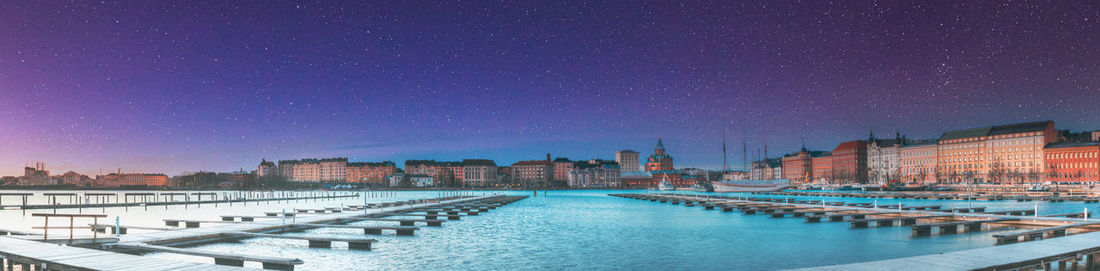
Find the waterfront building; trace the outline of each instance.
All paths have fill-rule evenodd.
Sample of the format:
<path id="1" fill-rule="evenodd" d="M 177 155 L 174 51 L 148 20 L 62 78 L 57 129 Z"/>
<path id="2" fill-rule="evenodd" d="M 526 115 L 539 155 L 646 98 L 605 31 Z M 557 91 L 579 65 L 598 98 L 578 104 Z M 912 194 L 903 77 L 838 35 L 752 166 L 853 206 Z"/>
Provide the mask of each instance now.
<path id="1" fill-rule="evenodd" d="M 511 166 L 501 166 L 499 167 L 498 168 L 498 182 L 503 185 L 513 185 L 512 170 Z"/>
<path id="2" fill-rule="evenodd" d="M 937 157 L 939 177 L 941 182 L 1015 183 L 1026 183 L 1041 182 L 1043 173 L 1043 149 L 1047 144 L 1055 142 L 1058 136 L 1055 130 L 1053 121 L 1034 122 L 968 129 L 945 132 L 939 142 Z"/>
<path id="3" fill-rule="evenodd" d="M 396 172 L 391 175 L 386 177 L 387 182 L 388 180 L 389 187 L 401 187 L 402 185 L 401 183 L 404 178 L 404 173 Z"/>
<path id="4" fill-rule="evenodd" d="M 623 171 L 620 175 L 620 184 L 622 187 L 643 188 L 657 187 L 657 183 L 654 180 L 653 176 L 650 172 L 646 171 Z"/>
<path id="5" fill-rule="evenodd" d="M 346 182 L 354 182 L 378 184 L 382 184 L 386 179 L 386 177 L 393 175 L 397 169 L 395 163 L 391 161 L 385 161 L 381 162 L 348 162 L 346 168 Z"/>
<path id="6" fill-rule="evenodd" d="M 34 167 L 24 167 L 24 175 L 18 179 L 18 185 L 27 186 L 54 185 L 60 184 L 55 180 L 49 176 L 49 172 L 46 168 L 44 163 L 40 162 L 36 162 Z"/>
<path id="7" fill-rule="evenodd" d="M 276 169 L 279 175 L 283 177 L 287 180 L 295 180 L 294 174 L 294 166 L 300 162 L 297 160 L 279 160 Z"/>
<path id="8" fill-rule="evenodd" d="M 782 170 L 781 178 L 790 180 L 792 184 L 800 184 L 812 181 L 813 179 L 813 157 L 822 155 L 825 152 L 815 151 L 810 151 L 803 146 L 799 152 L 789 154 L 783 157 L 781 166 Z"/>
<path id="9" fill-rule="evenodd" d="M 462 162 L 453 161 L 439 162 L 432 160 L 406 160 L 405 165 L 405 171 L 406 175 L 423 175 L 432 176 L 435 184 L 451 187 L 463 185 L 464 176 Z"/>
<path id="10" fill-rule="evenodd" d="M 432 160 L 406 160 L 404 164 L 404 170 L 405 174 L 410 175 L 420 175 L 435 176 L 438 170 L 436 161 Z"/>
<path id="11" fill-rule="evenodd" d="M 1100 131 L 1094 131 L 1092 132 L 1091 133 L 1091 141 L 1100 141 Z"/>
<path id="12" fill-rule="evenodd" d="M 575 167 L 569 171 L 568 178 L 568 185 L 571 187 L 617 187 L 621 185 L 621 172 L 620 166 L 617 162 L 597 160 L 591 160 L 585 163 L 576 163 Z"/>
<path id="13" fill-rule="evenodd" d="M 743 171 L 732 171 L 724 174 L 722 177 L 723 180 L 748 180 L 750 176 L 751 175 L 747 172 Z"/>
<path id="14" fill-rule="evenodd" d="M 553 172 L 552 181 L 556 184 L 563 184 L 567 183 L 569 176 L 569 172 L 575 168 L 575 162 L 571 161 L 567 158 L 558 157 L 553 160 Z"/>
<path id="15" fill-rule="evenodd" d="M 812 176 L 815 183 L 827 183 L 831 181 L 832 175 L 832 169 L 833 169 L 831 152 L 824 152 L 819 155 L 811 158 L 812 170 Z"/>
<path id="16" fill-rule="evenodd" d="M 499 184 L 498 168 L 493 160 L 481 159 L 464 159 L 462 162 L 463 168 L 462 172 L 464 176 L 463 181 L 465 186 L 489 186 Z"/>
<path id="17" fill-rule="evenodd" d="M 341 182 L 346 181 L 346 168 L 348 160 L 347 158 L 329 158 L 319 160 L 320 181 L 325 182 Z"/>
<path id="18" fill-rule="evenodd" d="M 902 181 L 912 183 L 928 184 L 936 182 L 936 176 L 938 145 L 935 141 L 904 146 L 899 149 L 899 167 Z"/>
<path id="19" fill-rule="evenodd" d="M 411 185 L 420 188 L 427 187 L 431 187 L 436 185 L 434 177 L 432 176 L 420 174 L 416 174 L 414 175 L 407 175 L 407 179 L 408 178 Z"/>
<path id="20" fill-rule="evenodd" d="M 110 173 L 112 174 L 98 176 L 94 182 L 96 187 L 112 188 L 125 187 L 163 187 L 168 185 L 168 179 L 167 175 L 161 174 L 127 173 L 120 173 Z"/>
<path id="21" fill-rule="evenodd" d="M 310 182 L 343 182 L 347 180 L 347 158 L 334 158 L 290 160 L 280 160 L 278 166 L 278 172 L 289 181 Z"/>
<path id="22" fill-rule="evenodd" d="M 772 158 L 750 162 L 750 177 L 755 180 L 769 180 L 782 178 L 782 165 L 783 163 L 782 158 Z"/>
<path id="23" fill-rule="evenodd" d="M 867 142 L 867 158 L 868 182 L 876 184 L 884 184 L 890 181 L 894 181 L 899 180 L 900 176 L 899 158 L 900 148 L 906 143 L 898 131 L 893 139 L 875 139 L 872 131 Z"/>
<path id="24" fill-rule="evenodd" d="M 18 184 L 18 177 L 12 176 L 2 176 L 4 177 L 0 177 L 0 185 L 11 185 Z"/>
<path id="25" fill-rule="evenodd" d="M 615 161 L 619 163 L 622 171 L 625 172 L 640 171 L 640 155 L 638 152 L 631 150 L 622 150 L 615 153 Z"/>
<path id="26" fill-rule="evenodd" d="M 831 157 L 832 171 L 831 180 L 841 183 L 858 183 L 863 184 L 868 182 L 867 165 L 867 142 L 862 140 L 856 140 L 839 144 L 832 152 Z"/>
<path id="27" fill-rule="evenodd" d="M 1100 146 L 1100 142 L 1075 142 L 1073 143 L 1054 143 L 1046 145 L 1043 151 L 1046 181 L 1057 182 L 1068 182 L 1091 183 L 1100 181 Z"/>
<path id="28" fill-rule="evenodd" d="M 551 182 L 553 173 L 553 162 L 546 160 L 531 160 L 529 161 L 520 161 L 512 164 L 513 181 L 518 184 L 525 186 L 530 186 L 539 187 L 546 186 Z"/>
<path id="29" fill-rule="evenodd" d="M 279 174 L 278 169 L 275 163 L 271 161 L 266 161 L 266 159 L 262 159 L 261 163 L 258 165 L 256 173 L 257 177 L 265 177 Z"/>
<path id="30" fill-rule="evenodd" d="M 437 174 L 434 178 L 434 183 L 448 187 L 456 187 L 464 185 L 464 168 L 462 162 L 456 161 L 446 161 L 444 162 L 437 162 Z"/>
<path id="31" fill-rule="evenodd" d="M 649 156 L 645 165 L 646 171 L 650 171 L 652 173 L 660 171 L 669 172 L 674 171 L 673 162 L 673 158 L 667 154 L 665 148 L 661 139 L 658 139 L 658 142 L 654 150 L 653 154 Z"/>
<path id="32" fill-rule="evenodd" d="M 88 185 L 88 180 L 90 179 L 88 176 L 79 174 L 73 171 L 68 171 L 60 176 L 62 184 L 76 185 L 80 186 L 84 186 Z"/>

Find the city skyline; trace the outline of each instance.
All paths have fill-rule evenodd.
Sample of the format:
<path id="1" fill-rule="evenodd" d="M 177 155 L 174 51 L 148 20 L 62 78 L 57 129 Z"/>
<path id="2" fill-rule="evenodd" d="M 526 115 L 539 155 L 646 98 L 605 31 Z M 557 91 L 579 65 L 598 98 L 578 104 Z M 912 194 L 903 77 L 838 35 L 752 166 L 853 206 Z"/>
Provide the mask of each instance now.
<path id="1" fill-rule="evenodd" d="M 1100 129 L 1094 100 L 1100 95 L 1100 49 L 1089 45 L 1100 37 L 1091 3 L 1053 3 L 1036 13 L 1025 3 L 932 3 L 920 8 L 900 3 L 787 3 L 645 4 L 569 2 L 541 3 L 386 3 L 321 6 L 307 4 L 261 3 L 214 3 L 189 7 L 158 3 L 15 3 L 0 13 L 0 23 L 8 34 L 0 43 L 0 176 L 19 176 L 25 162 L 43 161 L 52 169 L 90 174 L 113 171 L 178 173 L 203 169 L 222 172 L 254 167 L 259 161 L 319 157 L 346 157 L 355 161 L 486 158 L 504 165 L 516 161 L 541 159 L 547 152 L 556 157 L 613 159 L 615 150 L 631 149 L 647 155 L 660 137 L 680 167 L 721 168 L 721 135 L 726 134 L 734 168 L 741 142 L 747 140 L 751 157 L 767 137 L 771 158 L 797 150 L 803 143 L 813 150 L 830 150 L 840 142 L 899 132 L 913 138 L 935 138 L 947 130 L 1053 119 L 1059 129 L 1082 131 Z"/>

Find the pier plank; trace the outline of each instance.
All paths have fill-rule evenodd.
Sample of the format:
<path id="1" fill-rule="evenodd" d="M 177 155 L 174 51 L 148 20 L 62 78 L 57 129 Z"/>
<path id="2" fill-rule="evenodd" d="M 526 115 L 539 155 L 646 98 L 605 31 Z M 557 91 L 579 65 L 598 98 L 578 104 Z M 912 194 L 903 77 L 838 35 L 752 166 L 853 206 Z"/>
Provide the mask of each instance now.
<path id="1" fill-rule="evenodd" d="M 0 237 L 0 254 L 8 259 L 37 264 L 45 263 L 52 269 L 91 270 L 148 270 L 152 271 L 161 270 L 198 269 L 207 270 L 250 270 L 245 268 L 217 266 L 206 264 L 166 259 L 157 259 L 157 261 L 148 261 L 147 257 L 76 247 L 64 246 L 6 237 Z M 154 262 L 158 265 L 143 266 L 139 269 L 135 269 L 132 265 L 145 263 Z"/>

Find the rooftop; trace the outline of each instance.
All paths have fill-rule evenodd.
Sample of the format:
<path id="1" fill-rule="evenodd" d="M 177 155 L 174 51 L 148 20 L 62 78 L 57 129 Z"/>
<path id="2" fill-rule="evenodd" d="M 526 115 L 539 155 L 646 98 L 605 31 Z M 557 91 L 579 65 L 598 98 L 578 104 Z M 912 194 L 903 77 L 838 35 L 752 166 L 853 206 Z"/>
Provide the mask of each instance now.
<path id="1" fill-rule="evenodd" d="M 1061 143 L 1054 143 L 1048 144 L 1043 148 L 1050 149 L 1062 148 L 1083 147 L 1096 146 L 1100 146 L 1100 142 L 1065 142 Z"/>
<path id="2" fill-rule="evenodd" d="M 1019 133 L 1043 131 L 1049 125 L 1050 125 L 1054 122 L 1049 120 L 1045 121 L 1013 124 L 1009 125 L 997 126 L 993 126 L 991 130 L 990 135 L 999 135 Z"/>
<path id="3" fill-rule="evenodd" d="M 965 138 L 978 137 L 987 136 L 992 128 L 993 127 L 982 127 L 980 128 L 975 128 L 960 130 L 950 131 L 946 132 L 941 136 L 940 140 L 947 140 Z"/>

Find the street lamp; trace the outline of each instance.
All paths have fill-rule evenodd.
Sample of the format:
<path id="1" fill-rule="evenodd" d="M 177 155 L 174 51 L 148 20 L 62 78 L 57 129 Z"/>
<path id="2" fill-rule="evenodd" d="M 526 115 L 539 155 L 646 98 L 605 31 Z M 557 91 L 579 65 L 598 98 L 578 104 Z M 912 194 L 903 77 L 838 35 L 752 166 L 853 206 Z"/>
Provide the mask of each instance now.
<path id="1" fill-rule="evenodd" d="M 972 202 L 971 204 L 972 196 L 971 183 L 973 174 L 970 170 L 965 172 L 967 185 L 968 199 L 968 208 L 972 208 Z"/>

